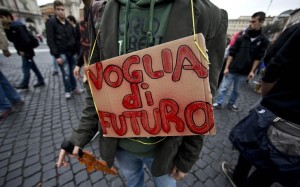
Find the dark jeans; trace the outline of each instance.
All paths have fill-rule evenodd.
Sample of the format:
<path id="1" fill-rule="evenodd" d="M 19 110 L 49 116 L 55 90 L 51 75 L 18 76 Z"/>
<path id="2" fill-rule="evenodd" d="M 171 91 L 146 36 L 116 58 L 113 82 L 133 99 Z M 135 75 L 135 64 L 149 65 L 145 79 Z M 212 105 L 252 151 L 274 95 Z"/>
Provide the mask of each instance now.
<path id="1" fill-rule="evenodd" d="M 252 163 L 247 160 L 242 156 L 240 154 L 238 161 L 238 162 L 234 170 L 233 176 L 233 180 L 237 186 L 238 187 L 269 187 L 273 184 L 274 180 L 272 175 L 272 171 L 264 169 L 258 168 L 249 176 L 248 176 L 250 171 L 252 167 Z"/>
<path id="2" fill-rule="evenodd" d="M 35 63 L 33 59 L 33 57 L 26 56 L 22 56 L 22 68 L 24 76 L 21 85 L 26 86 L 28 86 L 30 79 L 30 70 L 31 68 L 37 77 L 38 81 L 39 82 L 41 83 L 44 82 L 44 79 L 38 68 Z"/>

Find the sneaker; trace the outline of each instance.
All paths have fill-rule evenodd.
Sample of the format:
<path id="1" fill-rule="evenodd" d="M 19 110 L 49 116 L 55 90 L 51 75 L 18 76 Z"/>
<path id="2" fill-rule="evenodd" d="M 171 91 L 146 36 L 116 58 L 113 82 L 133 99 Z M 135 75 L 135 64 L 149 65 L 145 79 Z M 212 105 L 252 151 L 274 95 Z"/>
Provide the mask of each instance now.
<path id="1" fill-rule="evenodd" d="M 71 97 L 71 93 L 70 92 L 66 92 L 65 94 L 65 98 L 68 99 L 72 98 Z"/>
<path id="2" fill-rule="evenodd" d="M 225 175 L 229 180 L 233 187 L 236 187 L 236 185 L 233 181 L 233 171 L 229 164 L 228 163 L 224 161 L 223 163 L 222 161 L 221 167 L 222 165 L 222 170 Z"/>
<path id="3" fill-rule="evenodd" d="M 25 103 L 23 99 L 19 101 L 17 101 L 12 103 L 14 107 L 15 106 L 20 106 L 24 104 Z"/>
<path id="4" fill-rule="evenodd" d="M 17 89 L 28 89 L 28 84 L 27 86 L 23 85 L 20 85 L 15 87 Z"/>
<path id="5" fill-rule="evenodd" d="M 239 111 L 238 107 L 236 105 L 232 105 L 228 104 L 228 108 L 231 109 L 231 110 L 236 112 Z"/>
<path id="6" fill-rule="evenodd" d="M 15 111 L 13 107 L 12 107 L 10 108 L 9 108 L 5 110 L 0 112 L 0 119 L 2 119 L 8 116 Z"/>
<path id="7" fill-rule="evenodd" d="M 54 76 L 58 75 L 58 72 L 54 72 L 53 71 L 52 76 Z"/>
<path id="8" fill-rule="evenodd" d="M 72 93 L 79 94 L 83 93 L 85 91 L 83 89 L 75 88 L 72 92 Z"/>
<path id="9" fill-rule="evenodd" d="M 39 82 L 33 85 L 35 88 L 38 87 L 45 86 L 45 83 L 43 82 Z"/>
<path id="10" fill-rule="evenodd" d="M 217 109 L 221 109 L 222 107 L 222 105 L 218 103 L 213 103 L 213 107 Z"/>

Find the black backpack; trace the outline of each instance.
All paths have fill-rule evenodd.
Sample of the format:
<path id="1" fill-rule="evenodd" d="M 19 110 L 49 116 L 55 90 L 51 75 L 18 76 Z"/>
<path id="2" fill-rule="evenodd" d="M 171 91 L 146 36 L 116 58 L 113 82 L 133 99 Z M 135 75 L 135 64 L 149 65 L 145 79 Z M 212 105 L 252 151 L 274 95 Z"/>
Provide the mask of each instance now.
<path id="1" fill-rule="evenodd" d="M 27 30 L 30 41 L 30 46 L 33 48 L 37 48 L 39 46 L 39 42 L 37 38 L 29 31 Z"/>

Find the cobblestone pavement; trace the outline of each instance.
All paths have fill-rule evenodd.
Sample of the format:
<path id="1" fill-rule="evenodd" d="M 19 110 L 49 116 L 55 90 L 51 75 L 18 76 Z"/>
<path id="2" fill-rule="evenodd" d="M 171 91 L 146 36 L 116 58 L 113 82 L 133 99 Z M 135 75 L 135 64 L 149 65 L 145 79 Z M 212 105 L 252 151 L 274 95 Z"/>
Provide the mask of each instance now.
<path id="1" fill-rule="evenodd" d="M 0 186 L 14 187 L 19 186 L 41 186 L 45 187 L 52 186 L 59 186 L 70 187 L 74 186 L 85 187 L 93 186 L 102 187 L 106 186 L 117 187 L 126 186 L 122 174 L 118 176 L 107 175 L 98 171 L 89 174 L 83 165 L 80 165 L 76 159 L 71 159 L 69 167 L 65 168 L 56 169 L 55 165 L 60 149 L 60 145 L 64 138 L 68 138 L 71 134 L 72 128 L 77 126 L 84 104 L 84 94 L 78 95 L 73 95 L 71 100 L 65 100 L 63 85 L 61 78 L 61 74 L 58 76 L 52 76 L 50 70 L 50 59 L 49 51 L 46 45 L 41 45 L 36 51 L 35 61 L 45 78 L 46 86 L 39 88 L 34 88 L 33 85 L 36 81 L 35 74 L 31 72 L 30 88 L 26 91 L 18 90 L 25 100 L 25 104 L 17 109 L 15 113 L 4 119 L 0 120 Z M 215 111 L 215 118 L 217 129 L 217 135 L 213 136 L 205 137 L 205 143 L 199 159 L 193 167 L 191 171 L 185 179 L 177 183 L 179 187 L 185 187 L 192 186 L 199 187 L 203 186 L 210 187 L 229 187 L 230 185 L 222 173 L 220 165 L 221 161 L 225 160 L 235 165 L 238 154 L 232 149 L 232 145 L 228 139 L 228 135 L 232 127 L 247 114 L 249 109 L 257 103 L 260 97 L 251 90 L 251 85 L 244 83 L 241 95 L 237 103 L 242 111 L 236 112 L 231 111 L 225 107 L 224 109 Z M 0 69 L 7 77 L 13 85 L 17 85 L 22 80 L 21 62 L 20 57 L 14 53 L 10 58 L 6 58 L 0 53 Z M 94 141 L 85 148 L 91 151 L 99 158 L 99 152 L 97 148 L 97 143 Z M 150 179 L 148 170 L 146 169 L 146 175 L 145 179 L 148 186 L 154 186 Z M 78 82 L 79 86 L 83 86 L 81 82 Z"/>

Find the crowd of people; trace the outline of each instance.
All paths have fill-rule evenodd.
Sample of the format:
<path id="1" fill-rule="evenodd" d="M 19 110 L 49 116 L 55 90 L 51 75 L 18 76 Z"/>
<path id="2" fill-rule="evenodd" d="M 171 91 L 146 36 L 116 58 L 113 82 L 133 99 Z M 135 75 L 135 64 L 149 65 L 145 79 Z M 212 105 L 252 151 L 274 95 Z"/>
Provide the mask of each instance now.
<path id="1" fill-rule="evenodd" d="M 58 68 L 60 70 L 65 92 L 65 98 L 70 99 L 73 94 L 80 94 L 84 91 L 77 87 L 76 79 L 81 77 L 80 68 L 88 63 L 92 64 L 108 59 L 185 37 L 190 35 L 193 26 L 197 32 L 204 35 L 210 61 L 209 76 L 210 89 L 214 101 L 212 105 L 215 110 L 223 109 L 227 92 L 232 89 L 226 107 L 235 112 L 240 112 L 237 103 L 241 85 L 254 78 L 258 68 L 263 61 L 265 67 L 261 85 L 262 100 L 258 106 L 250 110 L 249 114 L 234 127 L 230 133 L 229 138 L 234 146 L 240 153 L 237 165 L 233 169 L 225 160 L 220 167 L 233 186 L 243 187 L 254 186 L 268 187 L 277 182 L 285 186 L 300 187 L 299 175 L 300 171 L 300 124 L 299 117 L 300 113 L 299 90 L 295 84 L 298 79 L 296 75 L 299 68 L 297 61 L 297 47 L 300 43 L 300 24 L 296 24 L 287 28 L 272 45 L 262 32 L 262 28 L 266 16 L 264 12 L 256 12 L 252 15 L 247 28 L 235 34 L 226 49 L 226 32 L 228 23 L 227 12 L 219 8 L 208 0 L 196 1 L 191 5 L 185 0 L 168 1 L 168 0 L 139 2 L 131 0 L 107 0 L 94 1 L 84 0 L 85 8 L 85 18 L 79 24 L 73 15 L 66 17 L 63 3 L 57 0 L 53 2 L 55 15 L 47 20 L 46 25 L 47 42 L 52 56 L 51 69 L 54 76 L 59 75 Z M 176 186 L 176 181 L 184 178 L 198 159 L 203 145 L 203 135 L 185 136 L 152 137 L 126 138 L 108 138 L 104 137 L 89 85 L 85 77 L 83 82 L 86 92 L 86 104 L 77 128 L 73 129 L 72 135 L 67 141 L 71 147 L 61 149 L 56 167 L 67 166 L 66 156 L 77 156 L 80 149 L 89 143 L 95 135 L 99 133 L 99 148 L 102 159 L 106 162 L 108 167 L 113 167 L 116 161 L 127 182 L 127 186 L 137 187 L 144 186 L 144 164 L 150 169 L 155 186 Z M 6 117 L 14 112 L 14 106 L 24 104 L 24 100 L 15 89 L 28 89 L 30 78 L 30 68 L 36 74 L 38 82 L 33 87 L 45 86 L 44 79 L 34 61 L 34 48 L 31 43 L 30 34 L 22 23 L 14 20 L 11 13 L 3 8 L 0 12 L 1 28 L 1 49 L 6 57 L 10 56 L 7 40 L 13 42 L 16 49 L 22 60 L 22 68 L 24 77 L 21 83 L 14 88 L 0 70 L 0 119 Z M 144 39 L 144 45 L 134 45 L 128 40 L 134 36 L 137 43 L 140 39 Z M 192 11 L 196 22 L 191 22 L 191 14 L 180 14 L 181 10 Z M 135 33 L 127 31 L 133 25 L 135 30 L 148 31 L 139 33 Z M 134 24 L 137 19 L 142 20 L 144 24 Z M 159 23 L 154 33 L 153 25 L 155 22 Z M 94 45 L 91 53 L 90 45 Z M 255 170 L 250 172 L 254 165 Z M 165 162 L 160 162 L 163 157 Z"/>

